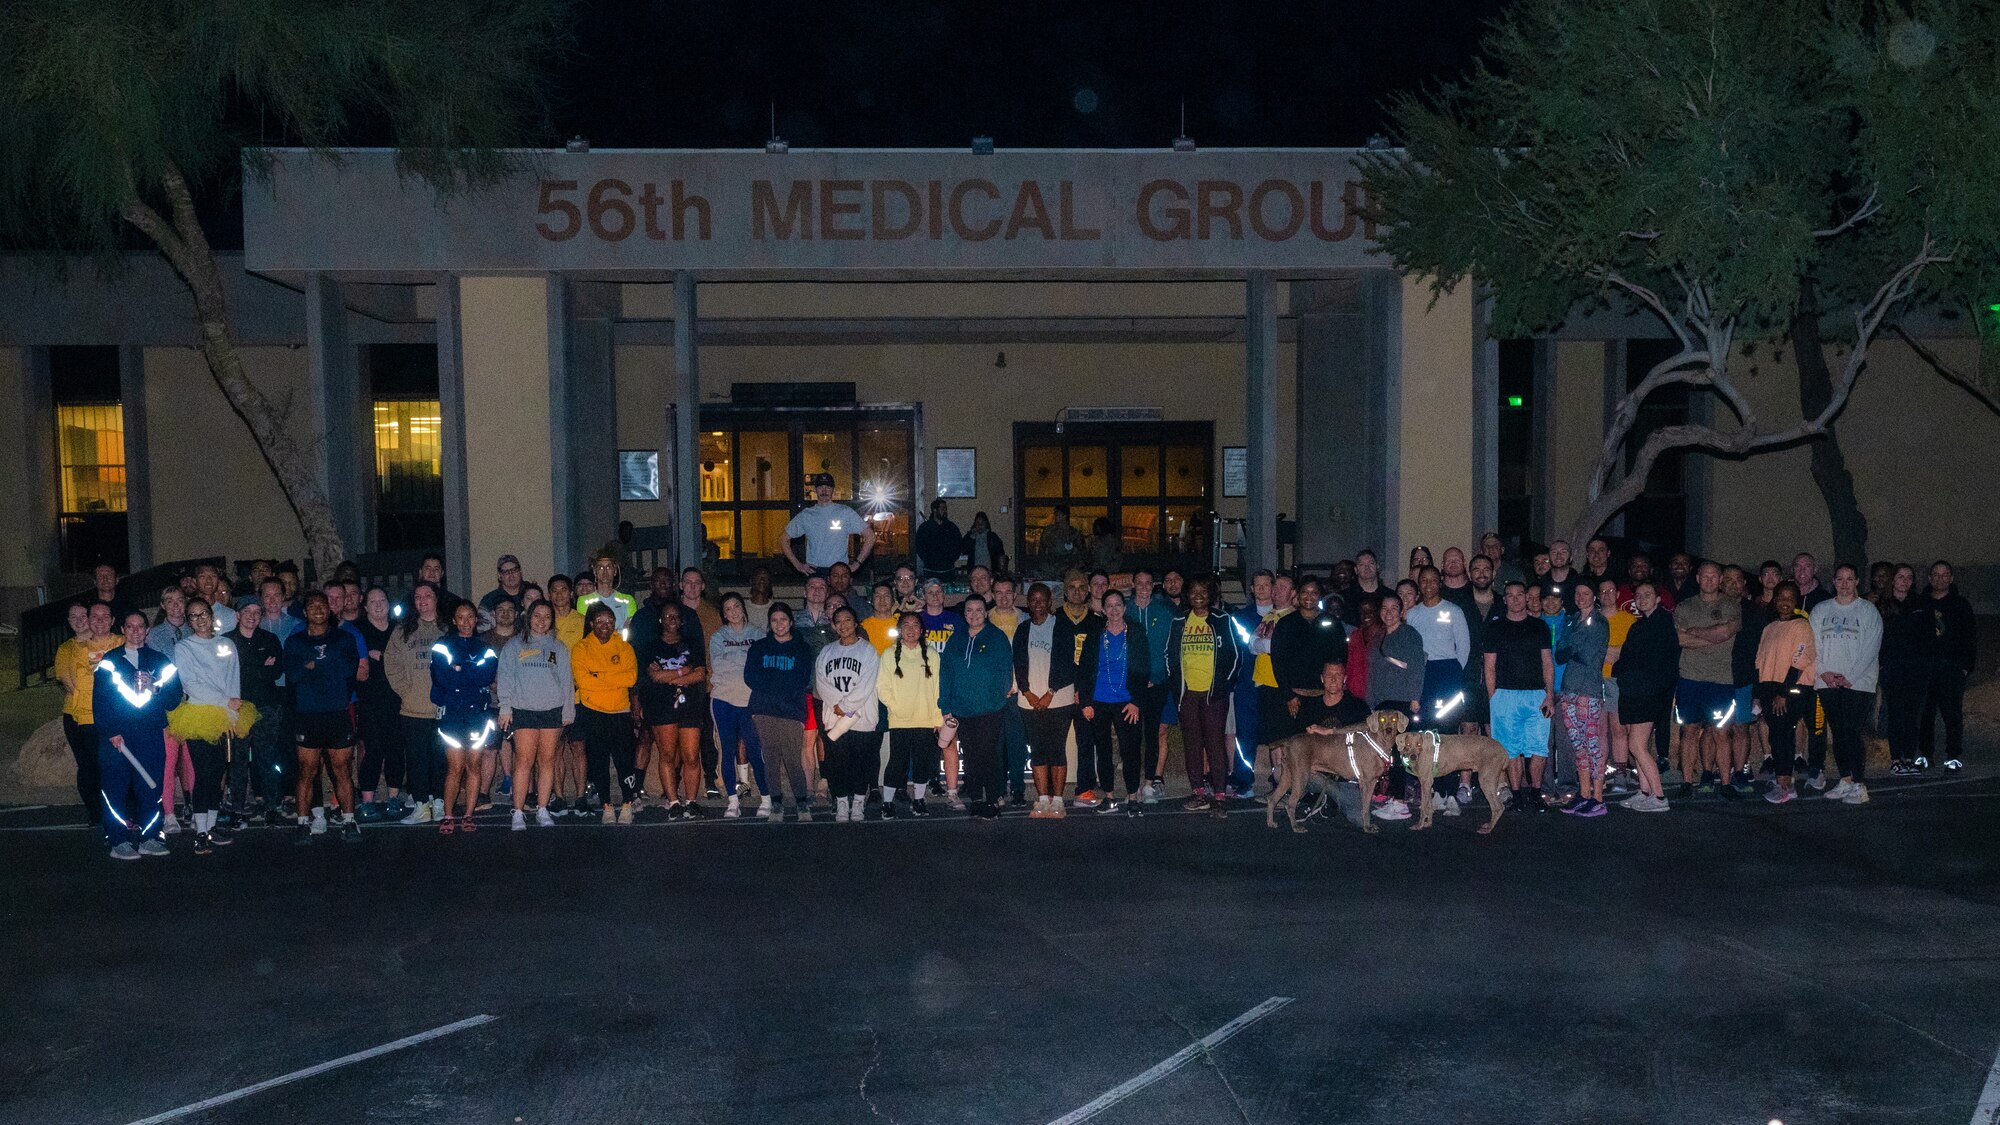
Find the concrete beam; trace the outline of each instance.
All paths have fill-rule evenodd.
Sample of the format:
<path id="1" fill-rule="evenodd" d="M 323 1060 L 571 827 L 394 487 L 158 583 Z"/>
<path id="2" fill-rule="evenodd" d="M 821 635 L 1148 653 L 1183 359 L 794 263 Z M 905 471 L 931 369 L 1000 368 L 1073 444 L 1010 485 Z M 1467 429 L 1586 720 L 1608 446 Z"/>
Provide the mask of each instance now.
<path id="1" fill-rule="evenodd" d="M 127 516 L 130 571 L 135 572 L 153 565 L 153 516 L 151 499 L 144 349 L 134 344 L 119 348 L 119 369 L 127 485 Z"/>
<path id="2" fill-rule="evenodd" d="M 1246 571 L 1277 566 L 1278 559 L 1276 518 L 1277 512 L 1276 427 L 1278 322 L 1277 287 L 1270 273 L 1252 273 L 1246 283 L 1246 313 L 1245 326 L 1247 485 L 1245 544 Z"/>
<path id="3" fill-rule="evenodd" d="M 701 565 L 705 535 L 700 517 L 698 441 L 700 390 L 698 359 L 698 321 L 696 280 L 693 274 L 683 271 L 674 276 L 675 315 L 673 337 L 675 380 L 669 413 L 672 475 L 672 529 L 678 566 Z"/>
<path id="4" fill-rule="evenodd" d="M 448 588 L 462 596 L 471 596 L 471 535 L 467 472 L 465 367 L 460 309 L 460 287 L 457 275 L 447 274 L 438 276 L 436 335 L 440 402 L 440 462 L 443 497 L 444 548 Z"/>
<path id="5" fill-rule="evenodd" d="M 311 391 L 319 406 L 322 426 L 317 457 L 321 479 L 339 532 L 350 556 L 372 550 L 372 528 L 367 518 L 374 465 L 364 462 L 373 447 L 372 410 L 362 381 L 357 351 L 348 331 L 347 310 L 341 284 L 321 273 L 309 278 L 305 292 L 308 375 Z"/>

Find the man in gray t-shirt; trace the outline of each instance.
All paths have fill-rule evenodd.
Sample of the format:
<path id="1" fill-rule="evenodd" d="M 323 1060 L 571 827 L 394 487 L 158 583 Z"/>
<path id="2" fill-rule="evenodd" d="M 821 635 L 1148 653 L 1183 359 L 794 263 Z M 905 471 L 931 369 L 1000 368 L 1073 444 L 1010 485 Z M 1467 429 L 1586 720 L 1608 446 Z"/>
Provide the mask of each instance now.
<path id="1" fill-rule="evenodd" d="M 804 575 L 825 577 L 835 563 L 846 563 L 858 568 L 872 553 L 876 539 L 875 531 L 853 508 L 833 502 L 834 481 L 830 474 L 820 472 L 811 478 L 816 503 L 795 515 L 786 525 L 783 553 L 792 566 Z M 800 538 L 806 540 L 806 556 L 803 562 L 795 552 L 792 541 Z M 858 535 L 862 541 L 859 553 L 850 559 L 848 553 L 850 538 Z"/>
<path id="2" fill-rule="evenodd" d="M 1674 706 L 1683 725 L 1677 764 L 1682 773 L 1685 796 L 1689 777 L 1700 771 L 1702 792 L 1711 792 L 1730 783 L 1744 753 L 1743 730 L 1750 717 L 1747 701 L 1738 701 L 1733 681 L 1732 658 L 1734 637 L 1741 627 L 1741 603 L 1720 591 L 1721 569 L 1716 563 L 1704 561 L 1696 572 L 1697 596 L 1679 602 L 1673 612 L 1681 646 L 1679 681 Z"/>

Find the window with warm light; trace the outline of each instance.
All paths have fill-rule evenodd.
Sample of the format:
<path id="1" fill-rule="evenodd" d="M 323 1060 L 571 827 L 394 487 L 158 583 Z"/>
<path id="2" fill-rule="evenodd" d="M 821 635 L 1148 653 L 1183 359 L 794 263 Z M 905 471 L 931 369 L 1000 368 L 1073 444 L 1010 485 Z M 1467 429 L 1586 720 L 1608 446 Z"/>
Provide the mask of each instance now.
<path id="1" fill-rule="evenodd" d="M 703 408 L 698 464 L 704 533 L 721 559 L 747 561 L 782 557 L 785 527 L 794 513 L 813 502 L 804 480 L 823 471 L 833 477 L 835 500 L 854 507 L 876 528 L 878 552 L 891 556 L 907 554 L 913 524 L 915 411 L 905 408 L 881 407 L 776 409 L 714 406 Z"/>
<path id="2" fill-rule="evenodd" d="M 103 562 L 124 572 L 129 563 L 128 481 L 118 348 L 110 346 L 66 346 L 50 348 L 50 375 L 55 427 L 59 552 L 63 571 L 84 572 Z"/>

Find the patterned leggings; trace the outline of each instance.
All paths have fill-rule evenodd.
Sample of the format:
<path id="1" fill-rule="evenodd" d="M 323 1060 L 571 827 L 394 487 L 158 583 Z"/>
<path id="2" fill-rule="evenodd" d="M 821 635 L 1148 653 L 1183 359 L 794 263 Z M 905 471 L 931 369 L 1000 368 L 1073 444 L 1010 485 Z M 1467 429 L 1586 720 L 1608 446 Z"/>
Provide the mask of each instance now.
<path id="1" fill-rule="evenodd" d="M 1559 699 L 1560 713 L 1565 729 L 1574 752 L 1576 767 L 1580 777 L 1598 777 L 1603 774 L 1605 762 L 1605 749 L 1601 732 L 1602 700 L 1596 697 L 1565 693 Z"/>

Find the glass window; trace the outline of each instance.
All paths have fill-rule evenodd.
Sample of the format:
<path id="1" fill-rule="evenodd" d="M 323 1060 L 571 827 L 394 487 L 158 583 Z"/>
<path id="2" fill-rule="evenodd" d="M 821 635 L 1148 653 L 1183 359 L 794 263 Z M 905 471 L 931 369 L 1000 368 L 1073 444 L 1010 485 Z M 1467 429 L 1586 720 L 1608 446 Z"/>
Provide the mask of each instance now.
<path id="1" fill-rule="evenodd" d="M 741 555 L 748 557 L 773 557 L 782 555 L 785 543 L 784 530 L 792 515 L 785 509 L 743 510 L 741 514 Z"/>
<path id="2" fill-rule="evenodd" d="M 1022 450 L 1023 495 L 1031 497 L 1059 497 L 1064 495 L 1062 456 L 1064 451 L 1059 447 L 1029 447 Z"/>
<path id="3" fill-rule="evenodd" d="M 802 477 L 825 472 L 834 478 L 834 499 L 847 502 L 856 498 L 854 469 L 853 465 L 855 438 L 852 430 L 828 432 L 808 432 L 801 435 Z"/>
<path id="4" fill-rule="evenodd" d="M 792 497 L 792 476 L 788 433 L 766 432 L 739 432 L 739 498 L 744 501 L 787 501 Z"/>
<path id="5" fill-rule="evenodd" d="M 705 538 L 716 545 L 719 558 L 727 559 L 735 557 L 735 515 L 733 511 L 704 511 L 701 516 Z"/>
<path id="6" fill-rule="evenodd" d="M 123 414 L 120 402 L 89 404 L 68 404 L 56 406 L 61 503 L 64 515 L 91 513 L 121 513 L 127 510 Z"/>
<path id="7" fill-rule="evenodd" d="M 443 538 L 443 494 L 441 470 L 441 402 L 434 398 L 378 399 L 373 403 L 378 546 L 385 551 L 437 546 Z"/>
<path id="8" fill-rule="evenodd" d="M 731 445 L 731 437 L 726 431 L 702 431 L 699 443 L 700 470 L 701 476 L 700 496 L 702 503 L 727 502 L 734 499 Z M 727 538 L 733 541 L 733 527 Z"/>
<path id="9" fill-rule="evenodd" d="M 1169 445 L 1164 449 L 1165 463 L 1164 491 L 1166 495 L 1180 497 L 1207 497 L 1207 470 L 1210 451 L 1206 447 L 1191 445 Z"/>
<path id="10" fill-rule="evenodd" d="M 1141 446 L 1125 446 L 1120 448 L 1120 494 L 1127 497 L 1159 496 L 1161 485 L 1160 469 L 1161 457 L 1160 447 L 1153 445 Z"/>
<path id="11" fill-rule="evenodd" d="M 1103 497 L 1108 495 L 1108 474 L 1109 448 L 1102 445 L 1073 445 L 1068 450 L 1068 494 L 1073 497 Z M 1079 526 L 1088 531 L 1087 522 L 1079 521 Z"/>

